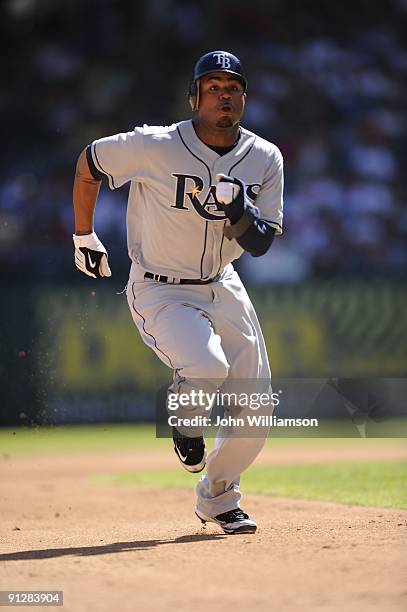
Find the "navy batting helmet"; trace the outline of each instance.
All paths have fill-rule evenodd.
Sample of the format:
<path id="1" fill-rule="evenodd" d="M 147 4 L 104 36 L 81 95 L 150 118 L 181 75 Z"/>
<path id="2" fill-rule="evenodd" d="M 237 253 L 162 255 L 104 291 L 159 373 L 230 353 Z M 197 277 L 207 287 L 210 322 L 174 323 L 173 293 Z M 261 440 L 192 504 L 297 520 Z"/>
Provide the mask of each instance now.
<path id="1" fill-rule="evenodd" d="M 238 80 L 242 83 L 245 93 L 247 89 L 247 80 L 240 60 L 234 55 L 226 51 L 212 51 L 205 54 L 199 58 L 195 65 L 193 75 L 193 79 L 190 85 L 188 93 L 189 97 L 196 97 L 195 104 L 191 104 L 194 110 L 198 109 L 199 95 L 199 79 L 203 76 L 212 72 L 226 72 L 235 75 Z"/>

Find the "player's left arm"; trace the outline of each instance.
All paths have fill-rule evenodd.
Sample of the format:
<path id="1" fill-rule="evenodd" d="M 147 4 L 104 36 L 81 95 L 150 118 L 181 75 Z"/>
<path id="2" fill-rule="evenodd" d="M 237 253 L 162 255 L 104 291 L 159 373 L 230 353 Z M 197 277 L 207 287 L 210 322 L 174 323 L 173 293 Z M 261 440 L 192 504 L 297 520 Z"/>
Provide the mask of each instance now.
<path id="1" fill-rule="evenodd" d="M 264 181 L 256 198 L 256 206 L 248 199 L 244 183 L 238 179 L 220 174 L 216 176 L 217 183 L 216 192 L 217 199 L 230 221 L 230 225 L 224 227 L 224 234 L 230 240 L 234 238 L 240 246 L 254 256 L 260 256 L 266 253 L 274 240 L 274 236 L 282 233 L 283 187 L 283 163 L 280 151 L 275 147 L 269 161 Z"/>

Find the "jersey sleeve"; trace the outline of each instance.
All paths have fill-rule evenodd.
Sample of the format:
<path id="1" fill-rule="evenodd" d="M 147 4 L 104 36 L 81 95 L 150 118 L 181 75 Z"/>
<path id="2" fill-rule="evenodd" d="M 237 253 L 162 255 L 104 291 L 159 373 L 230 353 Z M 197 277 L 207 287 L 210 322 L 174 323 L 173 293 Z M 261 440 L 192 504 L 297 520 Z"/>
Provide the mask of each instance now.
<path id="1" fill-rule="evenodd" d="M 281 153 L 276 146 L 270 153 L 264 180 L 261 186 L 255 201 L 255 205 L 260 209 L 261 217 L 264 220 L 276 230 L 275 235 L 282 235 L 283 211 L 283 189 L 284 185 L 283 162 L 283 158 Z"/>
<path id="2" fill-rule="evenodd" d="M 131 179 L 137 179 L 141 181 L 146 178 L 147 171 L 146 166 L 146 157 L 144 153 L 143 129 L 136 127 L 134 130 L 126 133 L 121 133 L 96 140 L 91 143 L 87 157 L 91 172 L 95 177 L 101 175 L 107 178 L 109 186 L 112 190 L 122 186 Z"/>

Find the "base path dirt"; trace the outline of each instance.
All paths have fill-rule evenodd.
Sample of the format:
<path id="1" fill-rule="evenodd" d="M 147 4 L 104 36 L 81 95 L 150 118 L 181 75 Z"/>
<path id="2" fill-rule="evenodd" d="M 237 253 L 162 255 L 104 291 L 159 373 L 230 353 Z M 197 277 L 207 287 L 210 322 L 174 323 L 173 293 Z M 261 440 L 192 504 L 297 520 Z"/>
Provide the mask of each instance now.
<path id="1" fill-rule="evenodd" d="M 4 457 L 0 461 L 0 590 L 63 590 L 65 612 L 160 611 L 175 609 L 183 611 L 270 610 L 289 612 L 315 610 L 346 612 L 375 611 L 400 612 L 407 607 L 407 559 L 406 550 L 407 512 L 249 495 L 244 497 L 244 507 L 260 525 L 256 535 L 225 536 L 214 524 L 202 529 L 193 512 L 195 494 L 189 490 L 119 487 L 97 483 L 88 477 L 93 474 L 148 467 L 135 453 L 112 453 L 103 459 L 98 455 L 23 457 Z M 167 456 L 167 467 L 174 467 L 173 461 Z M 149 457 L 148 468 L 155 467 Z"/>

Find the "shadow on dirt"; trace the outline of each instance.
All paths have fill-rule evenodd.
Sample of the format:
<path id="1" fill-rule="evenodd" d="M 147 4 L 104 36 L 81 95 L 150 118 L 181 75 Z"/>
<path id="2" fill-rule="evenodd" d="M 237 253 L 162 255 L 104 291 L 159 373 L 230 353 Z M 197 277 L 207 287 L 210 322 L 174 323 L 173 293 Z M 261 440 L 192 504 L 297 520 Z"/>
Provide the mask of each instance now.
<path id="1" fill-rule="evenodd" d="M 55 558 L 65 556 L 88 556 L 120 553 L 135 550 L 144 550 L 163 545 L 174 544 L 196 543 L 202 541 L 213 541 L 225 539 L 229 536 L 222 534 L 196 534 L 180 536 L 174 539 L 156 539 L 140 541 L 120 542 L 98 546 L 81 547 L 59 548 L 32 550 L 16 552 L 12 553 L 0 554 L 0 561 L 13 561 Z"/>

